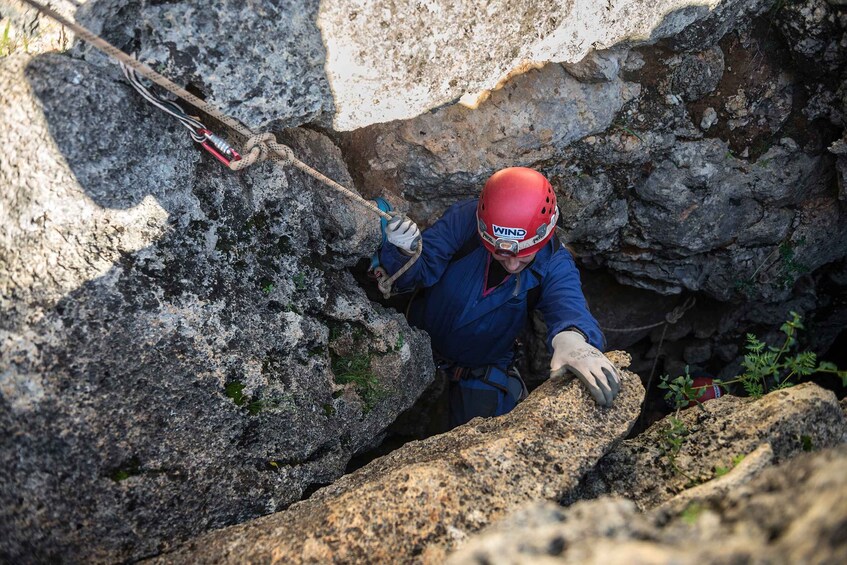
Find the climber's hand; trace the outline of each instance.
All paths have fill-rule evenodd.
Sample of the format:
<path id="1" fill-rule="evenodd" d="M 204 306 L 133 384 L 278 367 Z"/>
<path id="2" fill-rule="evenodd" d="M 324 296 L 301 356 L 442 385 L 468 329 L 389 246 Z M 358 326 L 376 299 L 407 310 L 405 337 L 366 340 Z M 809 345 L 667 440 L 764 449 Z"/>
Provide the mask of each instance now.
<path id="1" fill-rule="evenodd" d="M 386 237 L 389 242 L 407 253 L 412 253 L 416 248 L 421 237 L 421 233 L 415 222 L 408 218 L 399 214 L 394 216 L 387 222 L 386 229 Z"/>
<path id="2" fill-rule="evenodd" d="M 620 389 L 620 377 L 615 367 L 598 349 L 587 343 L 585 339 L 580 333 L 573 331 L 562 331 L 552 339 L 553 353 L 551 364 L 551 376 L 557 376 L 569 371 L 575 374 L 595 400 L 598 405 L 611 407 L 612 401 Z"/>

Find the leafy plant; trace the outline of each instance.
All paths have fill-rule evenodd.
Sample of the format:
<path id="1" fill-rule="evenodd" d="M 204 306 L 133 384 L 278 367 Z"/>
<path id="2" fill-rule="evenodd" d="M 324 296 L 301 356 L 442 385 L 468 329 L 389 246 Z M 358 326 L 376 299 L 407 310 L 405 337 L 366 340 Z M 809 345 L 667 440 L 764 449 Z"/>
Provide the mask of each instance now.
<path id="1" fill-rule="evenodd" d="M 676 458 L 689 432 L 683 421 L 675 415 L 668 418 L 668 425 L 663 429 L 659 447 L 662 454 L 667 460 L 674 472 L 684 476 L 693 482 L 693 478 L 677 465 Z"/>
<path id="2" fill-rule="evenodd" d="M 371 359 L 369 355 L 363 354 L 347 357 L 332 354 L 331 359 L 331 369 L 335 377 L 336 382 L 340 384 L 353 384 L 357 394 L 361 397 L 366 412 L 371 410 L 377 402 L 385 397 L 385 391 L 380 385 L 378 380 L 371 370 Z"/>
<path id="3" fill-rule="evenodd" d="M 233 401 L 237 406 L 241 406 L 245 403 L 246 399 L 243 392 L 245 385 L 239 381 L 233 381 L 225 384 L 225 395 L 233 400 Z"/>
<path id="4" fill-rule="evenodd" d="M 797 242 L 783 241 L 766 256 L 749 277 L 735 281 L 735 289 L 748 296 L 752 295 L 759 272 L 767 271 L 775 267 L 774 273 L 774 281 L 779 288 L 790 289 L 797 277 L 807 272 L 808 268 L 796 260 L 795 248 L 805 242 L 805 238 L 800 238 Z"/>
<path id="5" fill-rule="evenodd" d="M 747 334 L 746 352 L 742 365 L 746 371 L 736 378 L 728 381 L 715 380 L 715 384 L 723 386 L 739 382 L 748 394 L 756 399 L 771 389 L 779 389 L 792 386 L 797 378 L 818 373 L 831 373 L 841 378 L 843 385 L 847 387 L 847 371 L 839 370 L 835 364 L 830 362 L 818 362 L 816 354 L 810 351 L 792 352 L 796 347 L 798 332 L 804 328 L 799 313 L 790 311 L 791 318 L 780 327 L 780 331 L 786 336 L 779 347 L 766 344 L 752 334 Z"/>
<path id="6" fill-rule="evenodd" d="M 847 386 L 847 370 L 839 370 L 835 364 L 830 362 L 818 362 L 816 353 L 808 351 L 792 352 L 797 346 L 797 337 L 800 330 L 805 329 L 798 313 L 791 311 L 790 318 L 779 329 L 786 336 L 779 347 L 766 344 L 753 334 L 747 334 L 746 352 L 742 365 L 745 371 L 736 378 L 726 381 L 714 379 L 714 385 L 723 386 L 740 383 L 749 396 L 759 398 L 769 390 L 790 387 L 798 377 L 821 373 L 836 374 L 842 381 L 843 386 Z M 695 387 L 687 365 L 684 374 L 673 379 L 668 375 L 661 375 L 658 387 L 667 391 L 663 397 L 674 405 L 675 415 L 668 417 L 668 425 L 662 432 L 660 448 L 674 471 L 691 479 L 677 464 L 675 458 L 689 433 L 684 424 L 678 417 L 680 410 L 701 397 L 707 387 Z M 811 438 L 803 435 L 800 440 L 804 450 L 811 450 Z M 720 476 L 732 469 L 718 466 L 715 470 L 715 475 Z M 742 459 L 733 459 L 733 466 Z M 698 401 L 697 406 L 705 410 Z"/>
<path id="7" fill-rule="evenodd" d="M 300 272 L 292 278 L 295 285 L 296 290 L 301 291 L 301 292 L 305 290 L 307 285 L 306 284 L 306 280 L 305 273 Z"/>
<path id="8" fill-rule="evenodd" d="M 272 283 L 268 283 L 262 287 L 262 291 L 266 294 L 270 294 L 274 289 L 274 285 Z"/>
<path id="9" fill-rule="evenodd" d="M 665 400 L 673 403 L 675 411 L 684 408 L 693 401 L 701 397 L 705 391 L 706 387 L 694 387 L 693 378 L 689 372 L 689 367 L 686 366 L 684 375 L 679 376 L 671 380 L 668 374 L 660 377 L 659 388 L 667 390 L 664 396 Z M 702 408 L 701 403 L 696 404 Z"/>

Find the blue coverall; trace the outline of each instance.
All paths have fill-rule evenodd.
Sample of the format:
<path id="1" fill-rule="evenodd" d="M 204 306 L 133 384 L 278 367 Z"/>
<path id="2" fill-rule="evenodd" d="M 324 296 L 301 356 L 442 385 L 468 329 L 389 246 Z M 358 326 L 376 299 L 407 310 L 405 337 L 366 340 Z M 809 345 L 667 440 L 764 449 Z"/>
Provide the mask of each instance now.
<path id="1" fill-rule="evenodd" d="M 517 274 L 510 274 L 496 287 L 484 293 L 489 264 L 494 260 L 480 242 L 479 247 L 458 260 L 450 260 L 472 238 L 478 241 L 476 215 L 477 199 L 457 203 L 449 208 L 438 221 L 423 233 L 423 251 L 421 257 L 395 284 L 395 290 L 402 292 L 418 288 L 422 290 L 411 304 L 409 322 L 429 333 L 436 359 L 448 360 L 458 366 L 470 368 L 495 367 L 505 372 L 514 355 L 513 345 L 527 322 L 527 291 L 541 284 L 541 290 L 536 307 L 543 315 L 548 328 L 547 343 L 549 350 L 553 336 L 567 329 L 575 329 L 582 333 L 590 344 L 602 350 L 605 340 L 597 322 L 589 312 L 581 287 L 579 275 L 572 256 L 563 246 L 556 251 L 554 245 L 562 246 L 555 237 L 538 252 L 533 262 Z M 395 272 L 409 260 L 394 245 L 384 245 L 380 253 L 380 261 L 389 274 Z"/>

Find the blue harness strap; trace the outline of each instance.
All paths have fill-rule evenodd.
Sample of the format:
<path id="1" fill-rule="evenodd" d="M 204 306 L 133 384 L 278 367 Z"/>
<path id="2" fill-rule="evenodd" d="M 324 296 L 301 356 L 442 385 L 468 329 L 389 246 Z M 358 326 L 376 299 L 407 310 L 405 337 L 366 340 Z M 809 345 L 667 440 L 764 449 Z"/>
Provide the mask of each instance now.
<path id="1" fill-rule="evenodd" d="M 477 416 L 488 417 L 503 415 L 509 412 L 528 395 L 526 387 L 518 374 L 508 374 L 494 365 L 453 373 L 457 376 L 452 379 L 450 391 L 450 421 L 451 427 L 463 424 Z"/>

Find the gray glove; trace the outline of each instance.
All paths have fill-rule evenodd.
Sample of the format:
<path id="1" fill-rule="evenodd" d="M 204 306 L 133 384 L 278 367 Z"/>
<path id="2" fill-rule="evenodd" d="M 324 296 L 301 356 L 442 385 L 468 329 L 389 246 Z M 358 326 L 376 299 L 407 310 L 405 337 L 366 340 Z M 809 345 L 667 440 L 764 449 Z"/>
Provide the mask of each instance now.
<path id="1" fill-rule="evenodd" d="M 416 223 L 407 217 L 399 215 L 396 215 L 386 223 L 386 237 L 389 242 L 404 251 L 410 253 L 414 252 L 421 237 L 421 233 Z"/>
<path id="2" fill-rule="evenodd" d="M 620 389 L 620 376 L 612 363 L 598 349 L 587 343 L 585 339 L 580 333 L 573 331 L 562 331 L 552 339 L 553 353 L 551 364 L 551 376 L 561 375 L 568 371 L 573 372 L 588 390 L 598 405 L 611 407 L 612 401 Z"/>

